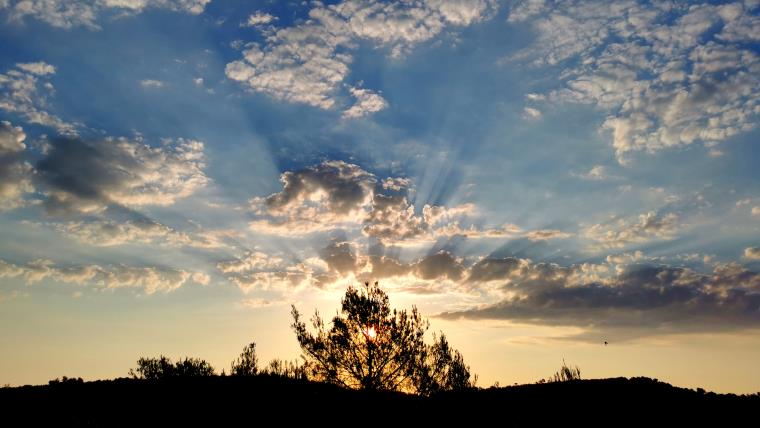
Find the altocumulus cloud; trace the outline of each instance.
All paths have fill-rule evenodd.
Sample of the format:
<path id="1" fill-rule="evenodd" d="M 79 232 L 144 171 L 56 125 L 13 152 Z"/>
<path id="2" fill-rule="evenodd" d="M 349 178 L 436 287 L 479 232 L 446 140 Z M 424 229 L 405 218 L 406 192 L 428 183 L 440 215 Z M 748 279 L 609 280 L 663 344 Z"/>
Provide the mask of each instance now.
<path id="1" fill-rule="evenodd" d="M 56 72 L 55 67 L 44 62 L 35 62 L 33 63 L 19 63 L 13 68 L 0 75 L 0 110 L 17 115 L 30 123 L 50 127 L 63 134 L 76 136 L 78 124 L 68 123 L 45 110 L 49 99 L 54 92 L 54 88 L 48 78 Z"/>
<path id="2" fill-rule="evenodd" d="M 268 35 L 264 44 L 250 44 L 243 53 L 243 59 L 227 63 L 226 76 L 253 90 L 267 94 L 279 100 L 305 104 L 324 109 L 334 108 L 338 100 L 340 86 L 349 75 L 353 51 L 361 40 L 372 42 L 377 46 L 389 49 L 391 56 L 398 57 L 405 55 L 416 45 L 431 40 L 449 27 L 464 27 L 487 18 L 496 10 L 497 4 L 491 0 L 448 0 L 404 1 L 346 0 L 330 5 L 315 2 L 306 20 L 293 26 L 277 29 Z M 378 94 L 368 89 L 350 88 L 350 94 L 357 99 L 356 103 L 344 112 L 345 118 L 354 118 L 387 108 L 387 102 Z"/>
<path id="3" fill-rule="evenodd" d="M 0 260 L 0 278 L 9 278 L 22 277 L 26 284 L 38 283 L 44 280 L 81 285 L 91 284 L 99 288 L 106 289 L 129 288 L 141 289 L 145 294 L 153 294 L 157 292 L 171 292 L 181 287 L 189 281 L 195 282 L 202 285 L 207 285 L 211 279 L 204 273 L 169 268 L 116 265 L 103 267 L 98 265 L 57 266 L 50 260 L 36 260 L 23 265 L 18 265 Z"/>
<path id="4" fill-rule="evenodd" d="M 523 51 L 507 59 L 506 63 L 527 61 L 534 67 L 553 67 L 564 87 L 549 91 L 545 98 L 549 103 L 581 103 L 595 106 L 610 114 L 601 127 L 611 133 L 613 147 L 619 161 L 624 164 L 635 151 L 654 151 L 701 142 L 708 147 L 753 127 L 760 100 L 760 59 L 751 46 L 760 36 L 756 2 L 738 2 L 722 4 L 658 3 L 653 7 L 649 2 L 615 1 L 602 3 L 591 1 L 565 2 L 521 1 L 512 6 L 508 21 L 513 22 L 529 22 L 538 34 L 536 41 Z"/>
<path id="5" fill-rule="evenodd" d="M 82 26 L 95 30 L 99 29 L 98 19 L 105 15 L 110 16 L 129 14 L 137 14 L 151 8 L 162 9 L 193 14 L 201 14 L 210 0 L 99 0 L 95 1 L 87 0 L 2 0 L 0 4 L 0 10 L 6 10 L 11 21 L 21 22 L 27 17 L 31 17 L 49 24 L 53 26 L 67 29 L 78 26 Z"/>
<path id="6" fill-rule="evenodd" d="M 585 230 L 585 237 L 596 241 L 597 245 L 606 248 L 615 248 L 624 247 L 633 243 L 640 243 L 658 239 L 672 239 L 679 230 L 683 227 L 676 213 L 658 213 L 652 211 L 638 215 L 638 218 L 620 218 L 609 224 L 594 224 Z"/>
<path id="7" fill-rule="evenodd" d="M 101 247 L 107 247 L 127 244 L 150 245 L 156 245 L 170 247 L 188 247 L 206 249 L 222 248 L 228 246 L 227 240 L 239 238 L 239 233 L 229 230 L 202 230 L 189 232 L 176 230 L 168 226 L 147 218 L 130 219 L 119 221 L 108 219 L 90 219 L 58 223 L 44 224 L 42 225 L 49 226 L 68 237 L 85 244 Z"/>

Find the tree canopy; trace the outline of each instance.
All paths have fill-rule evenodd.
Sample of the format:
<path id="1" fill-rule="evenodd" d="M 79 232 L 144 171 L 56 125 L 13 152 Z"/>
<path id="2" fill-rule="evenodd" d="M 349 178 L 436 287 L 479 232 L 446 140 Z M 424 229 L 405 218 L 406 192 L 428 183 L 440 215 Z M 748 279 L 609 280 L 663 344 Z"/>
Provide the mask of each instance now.
<path id="1" fill-rule="evenodd" d="M 426 345 L 423 339 L 430 323 L 421 317 L 416 307 L 412 307 L 411 312 L 391 310 L 387 294 L 376 284 L 365 283 L 364 288 L 349 287 L 341 301 L 341 311 L 332 319 L 332 326 L 328 329 L 317 311 L 311 320 L 315 333 L 310 332 L 297 309 L 292 307 L 294 321 L 292 325 L 307 362 L 307 370 L 310 378 L 340 385 L 348 388 L 370 390 L 391 390 L 417 393 L 427 395 L 441 391 L 473 387 L 475 382 L 471 377 L 470 371 L 459 352 L 450 347 L 444 335 L 435 336 L 433 345 Z"/>

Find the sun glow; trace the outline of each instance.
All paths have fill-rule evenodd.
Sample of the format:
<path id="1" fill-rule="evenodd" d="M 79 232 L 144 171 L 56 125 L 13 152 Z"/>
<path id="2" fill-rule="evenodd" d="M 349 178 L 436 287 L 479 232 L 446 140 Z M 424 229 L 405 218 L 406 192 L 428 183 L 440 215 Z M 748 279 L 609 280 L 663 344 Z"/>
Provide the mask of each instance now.
<path id="1" fill-rule="evenodd" d="M 369 340 L 373 340 L 376 338 L 377 334 L 377 333 L 374 326 L 370 326 L 366 328 L 364 333 Z"/>

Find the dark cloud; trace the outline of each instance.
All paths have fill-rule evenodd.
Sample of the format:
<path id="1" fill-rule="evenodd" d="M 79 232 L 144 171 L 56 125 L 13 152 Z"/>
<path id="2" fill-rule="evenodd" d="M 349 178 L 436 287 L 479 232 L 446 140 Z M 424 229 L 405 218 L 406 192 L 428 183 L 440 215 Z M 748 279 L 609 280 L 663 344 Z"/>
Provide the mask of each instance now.
<path id="1" fill-rule="evenodd" d="M 357 267 L 357 258 L 353 250 L 351 243 L 342 241 L 333 241 L 320 251 L 320 258 L 326 262 L 329 269 L 333 270 L 345 275 L 346 274 L 356 271 Z"/>
<path id="2" fill-rule="evenodd" d="M 44 156 L 36 165 L 38 183 L 46 190 L 45 207 L 52 213 L 101 211 L 111 204 L 127 206 L 160 205 L 170 205 L 177 199 L 188 196 L 209 181 L 203 172 L 203 144 L 196 141 L 179 139 L 175 142 L 168 142 L 160 147 L 151 147 L 138 141 L 108 138 L 99 141 L 89 142 L 76 139 L 59 139 L 51 142 Z"/>
<path id="3" fill-rule="evenodd" d="M 442 251 L 434 254 L 429 255 L 418 261 L 415 265 L 415 271 L 420 278 L 427 280 L 431 280 L 447 278 L 456 281 L 462 278 L 464 269 L 460 261 L 449 252 Z"/>
<path id="4" fill-rule="evenodd" d="M 633 265 L 611 276 L 602 275 L 587 265 L 564 267 L 553 264 L 540 263 L 534 264 L 525 259 L 482 259 L 470 269 L 469 281 L 497 281 L 507 296 L 500 303 L 468 310 L 441 314 L 443 318 L 500 319 L 544 325 L 563 325 L 583 327 L 592 331 L 623 330 L 630 337 L 662 333 L 674 333 L 694 330 L 703 331 L 732 328 L 760 327 L 760 274 L 733 263 L 718 265 L 711 274 L 702 274 L 683 267 Z"/>
<path id="5" fill-rule="evenodd" d="M 265 199 L 266 206 L 273 212 L 286 212 L 299 207 L 306 201 L 321 201 L 328 213 L 336 215 L 346 215 L 361 208 L 371 197 L 376 180 L 374 176 L 355 165 L 346 163 L 342 161 L 327 161 L 318 165 L 293 172 L 289 171 L 282 174 L 283 190 L 270 196 Z"/>

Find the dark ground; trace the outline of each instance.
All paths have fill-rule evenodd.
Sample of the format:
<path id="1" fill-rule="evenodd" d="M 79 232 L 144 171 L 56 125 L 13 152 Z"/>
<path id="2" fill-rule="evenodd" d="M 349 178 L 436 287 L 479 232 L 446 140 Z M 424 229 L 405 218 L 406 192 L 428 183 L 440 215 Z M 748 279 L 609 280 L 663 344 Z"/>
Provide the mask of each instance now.
<path id="1" fill-rule="evenodd" d="M 180 378 L 157 381 L 122 379 L 81 383 L 69 383 L 0 389 L 0 426 L 195 426 L 291 426 L 295 424 L 318 427 L 325 426 L 509 426 L 760 426 L 760 395 L 743 396 L 708 393 L 675 387 L 649 378 L 621 378 L 524 385 L 442 394 L 429 398 L 392 393 L 367 393 L 345 390 L 329 385 L 269 376 L 243 378 L 214 376 L 205 378 Z"/>

